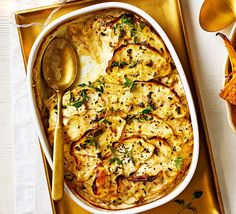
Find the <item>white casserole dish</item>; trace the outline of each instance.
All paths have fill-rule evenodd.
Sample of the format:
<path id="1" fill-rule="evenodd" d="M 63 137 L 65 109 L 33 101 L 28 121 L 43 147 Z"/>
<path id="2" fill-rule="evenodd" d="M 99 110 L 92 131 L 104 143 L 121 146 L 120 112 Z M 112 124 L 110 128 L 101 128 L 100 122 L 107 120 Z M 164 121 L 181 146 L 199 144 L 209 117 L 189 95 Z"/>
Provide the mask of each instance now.
<path id="1" fill-rule="evenodd" d="M 182 182 L 171 192 L 165 196 L 155 201 L 137 207 L 121 210 L 105 210 L 94 206 L 90 204 L 80 197 L 71 191 L 66 184 L 64 188 L 66 193 L 80 206 L 89 211 L 93 213 L 120 213 L 118 214 L 137 213 L 142 212 L 156 207 L 164 204 L 175 198 L 177 196 L 184 190 L 189 183 L 193 176 L 197 165 L 198 160 L 199 148 L 199 137 L 197 119 L 194 105 L 190 89 L 184 72 L 182 66 L 176 53 L 171 43 L 162 28 L 157 24 L 155 20 L 146 13 L 140 9 L 131 5 L 124 3 L 113 2 L 104 3 L 98 4 L 74 11 L 63 16 L 48 25 L 40 34 L 36 40 L 31 50 L 28 63 L 27 70 L 27 75 L 28 88 L 35 126 L 44 152 L 51 168 L 52 168 L 52 152 L 46 136 L 41 118 L 37 108 L 37 104 L 33 87 L 33 78 L 32 71 L 37 55 L 40 46 L 44 38 L 48 33 L 52 31 L 58 26 L 67 21 L 80 15 L 105 9 L 114 8 L 119 8 L 124 9 L 137 14 L 144 19 L 153 27 L 163 40 L 166 46 L 169 51 L 176 66 L 187 98 L 191 119 L 193 131 L 194 139 L 194 143 L 192 161 L 190 167 L 186 176 Z"/>

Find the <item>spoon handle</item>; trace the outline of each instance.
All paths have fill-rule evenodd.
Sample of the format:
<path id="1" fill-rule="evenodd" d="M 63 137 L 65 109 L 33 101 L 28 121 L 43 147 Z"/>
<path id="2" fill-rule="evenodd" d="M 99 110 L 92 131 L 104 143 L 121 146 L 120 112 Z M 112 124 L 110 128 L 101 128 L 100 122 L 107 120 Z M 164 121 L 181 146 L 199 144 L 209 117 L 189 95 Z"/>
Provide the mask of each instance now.
<path id="1" fill-rule="evenodd" d="M 57 109 L 58 114 L 56 127 L 55 128 L 54 137 L 53 156 L 53 169 L 52 188 L 52 196 L 53 200 L 59 200 L 63 197 L 64 183 L 64 140 L 62 124 L 62 109 L 61 111 L 62 103 L 62 94 L 61 92 L 57 92 L 57 96 L 58 100 Z"/>

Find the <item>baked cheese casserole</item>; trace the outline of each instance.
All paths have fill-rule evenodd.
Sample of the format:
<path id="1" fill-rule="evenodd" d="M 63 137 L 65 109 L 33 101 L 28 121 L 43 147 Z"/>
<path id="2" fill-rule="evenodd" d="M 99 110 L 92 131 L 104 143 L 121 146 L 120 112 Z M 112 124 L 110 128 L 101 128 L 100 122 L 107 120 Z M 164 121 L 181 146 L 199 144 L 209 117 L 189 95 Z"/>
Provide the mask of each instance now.
<path id="1" fill-rule="evenodd" d="M 65 180 L 72 191 L 88 202 L 98 207 L 108 209 L 123 209 L 141 205 L 163 197 L 176 188 L 185 177 L 191 164 L 193 148 L 193 132 L 186 97 L 175 65 L 165 45 L 160 37 L 148 23 L 137 15 L 118 9 L 111 9 L 88 14 L 69 21 L 60 26 L 45 38 L 34 67 L 34 88 L 37 99 L 39 111 L 43 119 L 49 142 L 53 146 L 54 131 L 57 117 L 57 102 L 55 94 L 46 86 L 41 73 L 41 59 L 46 46 L 53 37 L 62 37 L 67 39 L 75 49 L 78 57 L 80 77 L 77 84 L 64 94 L 63 99 L 64 152 Z"/>

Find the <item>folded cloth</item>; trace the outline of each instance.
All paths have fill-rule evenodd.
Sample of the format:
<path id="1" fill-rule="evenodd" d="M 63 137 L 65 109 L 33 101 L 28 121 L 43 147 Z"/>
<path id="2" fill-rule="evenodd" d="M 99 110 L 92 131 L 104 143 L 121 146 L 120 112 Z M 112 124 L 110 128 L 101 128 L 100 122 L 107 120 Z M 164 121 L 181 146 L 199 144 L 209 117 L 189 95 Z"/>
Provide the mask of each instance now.
<path id="1" fill-rule="evenodd" d="M 26 76 L 16 27 L 13 24 L 12 28 L 11 45 L 11 59 L 12 92 L 13 116 L 14 152 L 15 194 L 15 214 L 50 214 L 52 211 L 46 178 L 39 143 L 38 139 L 34 130 L 33 121 L 31 115 L 31 107 L 29 103 L 26 82 Z M 29 5 L 29 0 L 19 1 L 15 0 L 15 11 L 22 9 L 27 5 Z M 32 4 L 35 1 L 31 1 Z"/>

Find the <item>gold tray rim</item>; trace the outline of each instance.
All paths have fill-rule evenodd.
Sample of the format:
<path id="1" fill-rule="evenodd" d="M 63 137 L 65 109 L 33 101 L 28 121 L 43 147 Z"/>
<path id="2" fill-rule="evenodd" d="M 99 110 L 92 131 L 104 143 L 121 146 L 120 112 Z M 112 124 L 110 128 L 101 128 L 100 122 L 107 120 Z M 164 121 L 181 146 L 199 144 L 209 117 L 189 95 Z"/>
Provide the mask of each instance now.
<path id="1" fill-rule="evenodd" d="M 206 119 L 200 94 L 199 83 L 198 85 L 197 79 L 196 72 L 194 72 L 193 65 L 193 61 L 191 52 L 192 52 L 190 47 L 189 38 L 186 28 L 186 23 L 183 16 L 182 12 L 183 8 L 183 5 L 181 5 L 181 0 L 178 0 L 178 4 L 180 9 L 180 16 L 183 28 L 182 27 L 183 30 L 185 42 L 186 47 L 189 61 L 190 62 L 190 66 L 192 70 L 193 78 L 195 86 L 194 87 L 196 91 L 197 95 L 197 100 L 198 100 L 201 117 L 203 128 L 205 131 L 205 136 L 207 144 L 208 154 L 209 155 L 211 164 L 214 182 L 216 189 L 217 196 L 221 212 L 224 213 L 225 213 L 222 196 L 220 189 L 220 187 L 217 173 L 211 145 L 208 128 L 207 126 Z"/>

